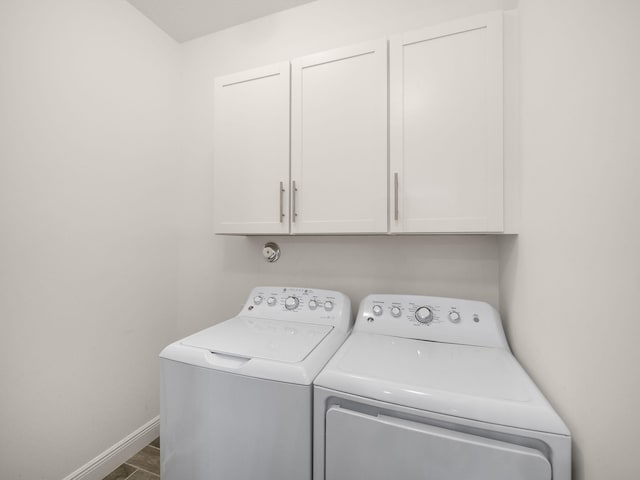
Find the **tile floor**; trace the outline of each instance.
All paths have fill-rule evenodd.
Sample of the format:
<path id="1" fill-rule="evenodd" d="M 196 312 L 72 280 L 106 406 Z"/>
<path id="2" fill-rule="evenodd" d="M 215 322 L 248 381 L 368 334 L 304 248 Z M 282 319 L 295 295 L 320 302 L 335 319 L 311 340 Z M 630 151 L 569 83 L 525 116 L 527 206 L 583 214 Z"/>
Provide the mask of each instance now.
<path id="1" fill-rule="evenodd" d="M 160 438 L 156 439 L 104 478 L 103 480 L 160 480 Z"/>

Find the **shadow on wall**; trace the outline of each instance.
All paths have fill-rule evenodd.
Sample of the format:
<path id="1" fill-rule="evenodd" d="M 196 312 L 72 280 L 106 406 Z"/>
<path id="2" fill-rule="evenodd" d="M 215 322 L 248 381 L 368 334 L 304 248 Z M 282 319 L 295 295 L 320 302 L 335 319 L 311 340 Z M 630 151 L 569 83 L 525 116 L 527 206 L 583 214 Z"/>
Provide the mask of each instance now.
<path id="1" fill-rule="evenodd" d="M 500 311 L 506 336 L 511 344 L 510 314 L 514 296 L 515 274 L 517 270 L 518 256 L 517 257 L 519 237 L 516 235 L 508 235 L 498 238 L 498 246 L 500 262 L 499 279 L 499 289 L 500 293 L 499 310 Z"/>

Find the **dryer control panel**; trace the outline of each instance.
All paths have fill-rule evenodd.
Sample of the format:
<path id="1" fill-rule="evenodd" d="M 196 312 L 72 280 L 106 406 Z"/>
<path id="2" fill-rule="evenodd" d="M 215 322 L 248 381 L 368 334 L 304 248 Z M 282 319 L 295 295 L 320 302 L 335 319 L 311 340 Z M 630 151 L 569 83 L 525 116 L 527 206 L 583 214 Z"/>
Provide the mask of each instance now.
<path id="1" fill-rule="evenodd" d="M 252 317 L 281 320 L 289 320 L 299 322 L 315 324 L 326 324 L 347 329 L 351 328 L 351 304 L 350 299 L 340 292 L 328 290 L 296 287 L 256 287 L 252 291 L 240 315 Z"/>
<path id="2" fill-rule="evenodd" d="M 492 306 L 484 302 L 450 298 L 412 295 L 375 294 L 365 297 L 361 302 L 354 330 L 359 331 L 392 336 L 466 345 L 508 348 L 499 314 Z"/>

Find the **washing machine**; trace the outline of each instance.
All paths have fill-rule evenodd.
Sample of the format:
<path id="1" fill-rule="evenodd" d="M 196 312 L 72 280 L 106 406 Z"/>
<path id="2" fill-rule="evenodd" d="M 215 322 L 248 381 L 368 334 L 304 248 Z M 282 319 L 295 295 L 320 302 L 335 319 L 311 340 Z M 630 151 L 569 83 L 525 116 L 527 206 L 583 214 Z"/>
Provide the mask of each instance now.
<path id="1" fill-rule="evenodd" d="M 499 315 L 490 305 L 482 302 L 437 297 L 381 294 L 367 296 L 361 303 L 352 334 L 314 381 L 314 480 L 465 480 L 571 480 L 571 439 L 569 430 L 512 354 L 506 340 Z"/>
<path id="2" fill-rule="evenodd" d="M 304 480 L 312 477 L 312 381 L 346 338 L 352 325 L 350 300 L 340 292 L 307 288 L 259 287 L 253 290 L 238 316 L 187 337 L 168 346 L 160 353 L 161 389 L 160 419 L 161 439 L 161 475 L 163 480 Z"/>

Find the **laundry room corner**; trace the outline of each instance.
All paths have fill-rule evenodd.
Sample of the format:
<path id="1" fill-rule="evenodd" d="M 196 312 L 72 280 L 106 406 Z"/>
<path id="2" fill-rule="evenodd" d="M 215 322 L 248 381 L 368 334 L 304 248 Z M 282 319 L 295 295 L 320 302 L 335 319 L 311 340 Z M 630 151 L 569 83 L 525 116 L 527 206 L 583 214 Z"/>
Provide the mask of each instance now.
<path id="1" fill-rule="evenodd" d="M 408 29 L 493 10 L 516 8 L 516 1 L 485 0 L 471 4 L 467 2 L 363 1 L 324 0 L 307 4 L 183 43 L 183 72 L 185 157 L 182 165 L 180 217 L 181 224 L 179 305 L 180 333 L 186 334 L 211 323 L 211 318 L 223 319 L 233 315 L 246 298 L 246 293 L 257 284 L 302 284 L 323 288 L 335 288 L 351 295 L 354 305 L 370 291 L 422 292 L 484 300 L 498 307 L 498 253 L 496 237 L 483 235 L 446 236 L 382 236 L 378 235 L 336 236 L 241 236 L 213 235 L 214 226 L 211 206 L 214 202 L 213 137 L 215 104 L 213 87 L 216 77 L 254 67 L 270 64 L 346 44 L 370 40 Z M 276 241 L 283 251 L 280 260 L 272 264 L 265 262 L 260 252 L 266 241 Z M 248 194 L 239 184 L 235 192 L 240 203 Z M 216 300 L 219 295 L 227 300 L 221 305 Z"/>
<path id="2" fill-rule="evenodd" d="M 601 479 L 605 468 L 630 473 L 632 468 L 622 451 L 605 440 L 620 433 L 615 425 L 638 425 L 639 421 L 614 420 L 598 387 L 590 372 L 602 372 L 610 391 L 620 391 L 630 401 L 638 397 L 638 386 L 601 371 L 603 363 L 584 349 L 596 350 L 603 310 L 597 316 L 586 299 L 600 297 L 596 281 L 607 281 L 605 306 L 633 298 L 637 286 L 638 254 L 630 246 L 637 237 L 637 225 L 628 209 L 639 203 L 632 183 L 638 179 L 637 166 L 628 160 L 637 143 L 629 130 L 639 123 L 634 109 L 626 110 L 625 122 L 606 116 L 622 105 L 639 70 L 628 48 L 638 40 L 623 20 L 637 17 L 636 7 L 624 2 L 598 7 L 570 1 L 562 4 L 523 1 L 515 2 L 366 2 L 316 2 L 189 42 L 184 45 L 187 133 L 190 145 L 190 175 L 185 178 L 183 211 L 195 221 L 185 231 L 199 232 L 180 245 L 195 267 L 183 270 L 180 305 L 191 323 L 180 327 L 183 334 L 204 325 L 216 309 L 208 291 L 224 291 L 231 300 L 220 318 L 228 318 L 256 283 L 271 283 L 268 279 L 338 288 L 352 296 L 355 305 L 369 291 L 401 291 L 404 286 L 416 291 L 486 300 L 501 310 L 514 351 L 572 429 L 577 425 L 574 443 L 574 479 Z M 446 20 L 498 9 L 518 9 L 520 48 L 521 113 L 520 140 L 522 213 L 519 235 L 500 238 L 476 236 L 389 238 L 371 236 L 349 237 L 204 237 L 214 230 L 209 208 L 213 199 L 211 179 L 213 111 L 213 81 L 216 76 Z M 617 334 L 604 336 L 613 366 L 620 344 L 627 365 L 638 362 L 627 342 L 634 338 L 630 317 L 623 314 Z M 259 255 L 264 242 L 276 240 L 282 248 L 282 258 L 275 264 L 267 264 Z M 619 185 L 609 180 L 611 173 L 603 169 L 605 162 L 621 175 Z M 622 89 L 606 82 L 626 78 Z M 587 412 L 587 404 L 599 411 L 602 417 Z M 477 265 L 482 265 L 486 277 L 480 280 Z M 568 265 L 579 266 L 576 279 Z M 583 318 L 591 328 L 577 328 Z M 614 466 L 598 458 L 617 459 Z M 596 59 L 587 74 L 588 58 Z M 605 54 L 609 44 L 617 54 Z M 580 112 L 581 121 L 574 121 L 574 112 Z M 616 240 L 615 231 L 628 233 Z M 623 301 L 625 312 L 633 306 Z M 616 150 L 609 146 L 617 138 Z M 638 103 L 634 95 L 629 106 Z M 613 222 L 626 218 L 624 225 Z M 607 40 L 598 40 L 605 31 Z"/>

